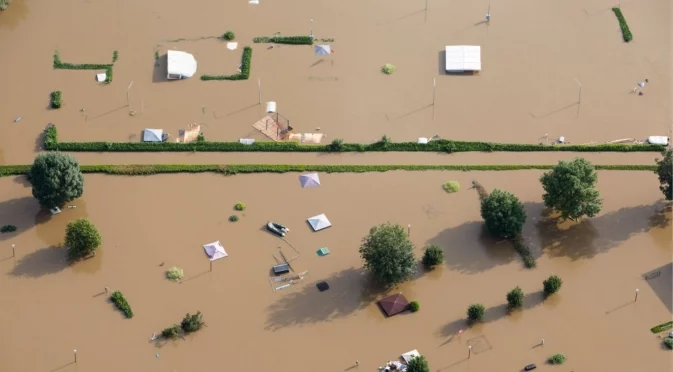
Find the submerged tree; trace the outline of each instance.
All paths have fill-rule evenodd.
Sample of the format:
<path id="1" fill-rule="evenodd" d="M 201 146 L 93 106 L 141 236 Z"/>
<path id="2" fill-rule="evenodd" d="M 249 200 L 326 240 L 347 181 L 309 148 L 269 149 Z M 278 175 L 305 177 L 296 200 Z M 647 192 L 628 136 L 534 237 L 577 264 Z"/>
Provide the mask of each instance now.
<path id="1" fill-rule="evenodd" d="M 576 221 L 583 216 L 593 217 L 600 212 L 602 204 L 598 190 L 595 189 L 597 178 L 597 174 L 593 165 L 588 161 L 582 158 L 577 158 L 570 162 L 562 161 L 554 167 L 552 171 L 544 174 L 540 180 L 545 191 L 543 198 L 545 206 L 558 211 L 563 219 L 568 219 Z"/>
<path id="2" fill-rule="evenodd" d="M 425 357 L 421 355 L 418 356 L 413 358 L 408 362 L 407 368 L 407 372 L 430 372 L 429 366 L 427 361 Z"/>
<path id="3" fill-rule="evenodd" d="M 83 192 L 83 187 L 84 181 L 79 164 L 75 158 L 69 154 L 58 152 L 46 152 L 38 155 L 35 160 L 29 172 L 29 177 L 32 184 L 32 193 L 42 206 L 48 208 L 61 207 L 65 204 L 81 196 Z"/>
<path id="4" fill-rule="evenodd" d="M 407 234 L 402 226 L 394 224 L 387 223 L 379 226 L 372 227 L 369 233 L 363 240 L 359 251 L 362 258 L 365 262 L 365 268 L 372 274 L 376 281 L 386 286 L 393 285 L 406 281 L 415 273 L 416 260 L 413 251 L 413 245 L 409 240 Z"/>
<path id="5" fill-rule="evenodd" d="M 658 176 L 660 184 L 660 189 L 664 195 L 667 201 L 673 199 L 673 161 L 672 163 L 673 150 L 669 149 L 664 154 L 664 159 L 657 159 L 657 168 L 655 172 Z"/>
<path id="6" fill-rule="evenodd" d="M 95 254 L 95 250 L 101 245 L 102 239 L 100 234 L 95 226 L 89 221 L 86 219 L 82 218 L 70 222 L 66 227 L 65 244 L 68 250 L 68 259 L 75 259 L 87 256 L 91 254 Z"/>
<path id="7" fill-rule="evenodd" d="M 511 193 L 495 189 L 490 195 L 482 199 L 481 206 L 481 215 L 485 222 L 487 228 L 491 234 L 498 238 L 503 238 L 507 239 L 512 238 L 521 233 L 524 224 L 526 220 L 526 216 L 523 205 L 516 196 Z"/>

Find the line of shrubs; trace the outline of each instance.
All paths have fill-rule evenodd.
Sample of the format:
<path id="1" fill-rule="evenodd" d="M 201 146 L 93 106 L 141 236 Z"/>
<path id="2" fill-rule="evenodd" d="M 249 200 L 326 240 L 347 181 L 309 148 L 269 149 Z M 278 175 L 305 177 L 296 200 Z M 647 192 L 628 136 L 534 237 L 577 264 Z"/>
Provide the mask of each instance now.
<path id="1" fill-rule="evenodd" d="M 673 328 L 673 321 L 668 321 L 670 322 L 663 323 L 652 328 L 651 327 L 651 332 L 656 334 Z"/>
<path id="2" fill-rule="evenodd" d="M 52 109 L 56 109 L 61 108 L 62 104 L 62 92 L 60 91 L 52 91 L 50 95 L 50 106 Z"/>
<path id="3" fill-rule="evenodd" d="M 60 53 L 56 50 L 53 56 L 53 68 L 56 69 L 79 70 L 106 70 L 106 83 L 111 83 L 113 76 L 113 62 L 117 60 L 118 56 L 118 52 L 116 51 L 113 52 L 112 64 L 80 64 L 66 63 L 61 61 L 60 57 Z"/>
<path id="4" fill-rule="evenodd" d="M 181 322 L 180 325 L 176 324 L 162 330 L 161 335 L 163 338 L 172 339 L 179 337 L 182 330 L 185 334 L 197 331 L 203 327 L 205 323 L 202 319 L 202 315 L 200 311 L 195 314 L 191 315 L 187 313 Z"/>
<path id="5" fill-rule="evenodd" d="M 338 139 L 327 145 L 309 145 L 292 142 L 256 142 L 250 145 L 242 144 L 238 142 L 215 142 L 205 141 L 188 144 L 168 142 L 151 143 L 141 142 L 58 142 L 58 132 L 55 126 L 49 126 L 45 132 L 45 149 L 53 151 L 86 152 L 234 152 L 388 152 L 443 152 L 447 153 L 462 152 L 530 152 L 553 151 L 580 152 L 661 152 L 665 147 L 658 145 L 647 144 L 633 145 L 613 144 L 591 145 L 569 145 L 557 146 L 526 144 L 502 144 L 498 143 L 442 140 L 431 141 L 427 144 L 420 144 L 413 142 L 391 142 L 386 135 L 380 141 L 369 144 L 350 144 Z M 246 71 L 249 73 L 249 63 Z"/>
<path id="6" fill-rule="evenodd" d="M 134 315 L 129 304 L 120 291 L 114 291 L 110 297 L 110 301 L 123 313 L 126 318 L 132 318 Z"/>
<path id="7" fill-rule="evenodd" d="M 547 170 L 552 169 L 554 165 L 328 165 L 316 164 L 312 165 L 272 164 L 234 164 L 228 165 L 206 164 L 144 164 L 139 165 L 84 165 L 80 166 L 82 173 L 97 173 L 117 175 L 147 175 L 171 173 L 220 173 L 226 175 L 233 175 L 241 173 L 278 173 L 299 172 L 352 173 L 381 172 L 401 170 L 408 171 L 503 171 L 526 170 Z M 635 171 L 656 171 L 656 165 L 595 165 L 596 170 Z M 0 167 L 0 177 L 19 175 L 25 175 L 29 170 L 31 165 L 6 165 Z"/>
<path id="8" fill-rule="evenodd" d="M 314 38 L 310 36 L 274 36 L 272 37 L 257 37 L 253 38 L 253 43 L 274 43 L 278 44 L 301 45 L 313 45 Z"/>
<path id="9" fill-rule="evenodd" d="M 232 75 L 203 75 L 199 78 L 204 81 L 217 80 L 230 80 L 234 81 L 241 80 L 247 80 L 249 77 L 251 68 L 252 48 L 249 46 L 244 46 L 242 56 L 241 67 L 240 72 Z"/>
<path id="10" fill-rule="evenodd" d="M 633 38 L 633 36 L 628 25 L 624 16 L 620 8 L 618 7 L 613 7 L 612 10 L 616 16 L 618 20 L 621 30 L 624 42 L 630 42 Z"/>

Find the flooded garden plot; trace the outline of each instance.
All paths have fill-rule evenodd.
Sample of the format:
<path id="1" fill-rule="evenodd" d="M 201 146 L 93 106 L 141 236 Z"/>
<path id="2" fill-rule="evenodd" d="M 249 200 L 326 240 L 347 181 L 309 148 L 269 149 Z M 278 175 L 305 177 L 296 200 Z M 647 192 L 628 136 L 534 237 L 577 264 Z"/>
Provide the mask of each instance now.
<path id="1" fill-rule="evenodd" d="M 555 352 L 567 355 L 566 369 L 638 369 L 665 370 L 670 368 L 670 355 L 649 328 L 671 319 L 670 283 L 649 281 L 671 276 L 664 270 L 671 261 L 671 211 L 661 200 L 656 176 L 647 172 L 600 171 L 598 186 L 605 203 L 599 216 L 577 223 L 558 223 L 543 210 L 538 171 L 509 172 L 396 172 L 361 174 L 319 174 L 320 187 L 302 188 L 297 174 L 215 175 L 160 175 L 145 177 L 85 175 L 85 195 L 53 218 L 41 211 L 22 177 L 0 178 L 0 222 L 18 226 L 14 233 L 0 234 L 0 295 L 5 305 L 0 325 L 8 336 L 0 338 L 0 370 L 17 371 L 55 370 L 64 371 L 89 370 L 214 371 L 223 369 L 316 371 L 321 369 L 370 371 L 412 349 L 427 357 L 432 371 L 519 370 L 531 362 L 540 366 Z M 444 251 L 445 263 L 430 272 L 420 269 L 412 280 L 388 291 L 376 289 L 365 275 L 357 247 L 372 226 L 387 222 L 401 224 L 409 233 L 419 259 L 427 244 L 438 244 Z M 515 193 L 523 203 L 528 217 L 523 233 L 537 259 L 537 269 L 527 270 L 511 247 L 486 236 L 479 212 L 479 196 L 470 186 L 475 179 L 489 191 L 498 188 Z M 62 244 L 66 223 L 78 217 L 88 217 L 99 229 L 104 241 L 96 256 L 68 266 Z M 183 338 L 149 341 L 150 336 L 200 310 L 207 327 Z M 419 311 L 386 318 L 375 301 L 398 292 L 421 305 Z M 281 251 L 301 280 L 274 292 L 268 283 L 272 267 L 283 261 Z M 105 289 L 122 291 L 135 316 L 128 320 L 106 299 Z M 523 309 L 507 315 L 505 294 L 517 285 L 525 292 Z M 464 313 L 472 302 L 485 304 L 485 322 L 469 328 Z M 544 300 L 541 282 L 553 273 L 564 279 L 560 292 Z M 228 256 L 210 263 L 202 246 L 218 240 Z M 325 214 L 332 226 L 314 233 L 306 219 Z M 290 228 L 284 240 L 266 231 L 269 220 Z M 185 270 L 180 282 L 166 280 L 165 271 L 175 266 Z M 451 180 L 459 182 L 460 191 L 449 194 L 441 186 Z M 326 281 L 330 288 L 320 293 L 315 283 Z M 329 254 L 316 254 L 322 248 L 329 248 Z M 662 271 L 656 278 L 648 273 Z"/>
<path id="2" fill-rule="evenodd" d="M 114 4 L 76 0 L 67 7 L 33 0 L 15 0 L 8 9 L 0 13 L 0 40 L 4 49 L 0 62 L 8 72 L 5 85 L 13 88 L 0 92 L 0 112 L 4 113 L 0 143 L 6 164 L 27 162 L 36 150 L 35 140 L 48 122 L 58 124 L 62 141 L 139 141 L 143 128 L 161 128 L 173 136 L 190 124 L 200 123 L 207 140 L 236 140 L 242 137 L 264 138 L 251 126 L 265 115 L 265 102 L 276 101 L 278 112 L 289 120 L 296 133 L 323 133 L 329 140 L 339 137 L 349 142 L 369 143 L 387 133 L 396 142 L 437 135 L 451 139 L 535 143 L 545 134 L 575 143 L 667 135 L 671 119 L 670 32 L 670 5 L 668 1 L 624 2 L 620 6 L 633 34 L 633 42 L 624 43 L 616 16 L 609 10 L 614 4 L 598 0 L 557 3 L 506 2 L 490 6 L 491 20 L 483 23 L 488 1 L 456 2 L 417 3 L 378 0 L 364 4 L 352 1 L 333 3 L 293 0 L 289 2 L 199 2 L 198 11 L 185 10 L 178 1 L 121 1 Z M 198 61 L 197 75 L 185 80 L 168 82 L 156 78 L 155 51 L 163 55 L 168 48 L 192 53 Z M 443 52 L 448 45 L 481 45 L 482 71 L 476 75 L 445 75 Z M 94 71 L 53 70 L 51 57 L 57 49 L 66 63 L 109 63 L 111 51 L 118 50 L 112 84 L 96 84 Z M 329 39 L 331 55 L 316 55 L 312 47 L 253 43 L 253 38 L 278 34 L 286 36 L 315 34 L 316 38 Z M 246 44 L 253 47 L 250 78 L 242 81 L 200 81 L 201 74 L 234 74 L 240 63 L 241 51 Z M 228 50 L 224 40 L 199 38 L 221 36 L 228 30 L 234 31 L 238 50 Z M 50 92 L 61 91 L 63 106 L 58 109 L 48 109 Z M 648 78 L 643 97 L 632 93 L 632 87 Z M 386 63 L 397 66 L 390 76 L 380 71 Z"/>

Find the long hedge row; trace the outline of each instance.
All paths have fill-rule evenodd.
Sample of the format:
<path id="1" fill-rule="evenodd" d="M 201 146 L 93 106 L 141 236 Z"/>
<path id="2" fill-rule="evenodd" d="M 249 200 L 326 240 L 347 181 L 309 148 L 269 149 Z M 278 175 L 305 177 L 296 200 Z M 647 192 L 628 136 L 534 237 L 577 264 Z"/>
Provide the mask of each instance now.
<path id="1" fill-rule="evenodd" d="M 249 46 L 245 46 L 243 49 L 241 65 L 241 69 L 240 72 L 233 75 L 203 75 L 200 77 L 202 81 L 219 80 L 247 80 L 249 77 L 251 68 L 252 48 Z"/>
<path id="2" fill-rule="evenodd" d="M 80 166 L 83 173 L 92 173 L 118 175 L 146 175 L 180 173 L 217 173 L 228 175 L 251 173 L 280 173 L 299 172 L 352 173 L 381 172 L 401 170 L 408 171 L 505 171 L 528 170 L 551 170 L 555 165 L 326 165 L 272 164 L 236 164 L 228 165 L 206 164 L 162 164 L 150 165 L 84 165 Z M 631 171 L 656 171 L 656 165 L 595 165 L 597 170 Z M 30 170 L 31 165 L 6 165 L 0 167 L 0 177 L 26 174 Z"/>
<path id="3" fill-rule="evenodd" d="M 274 36 L 272 37 L 257 37 L 253 38 L 253 43 L 274 43 L 278 44 L 301 45 L 312 45 L 314 41 L 314 38 L 310 36 Z"/>
<path id="4" fill-rule="evenodd" d="M 637 145 L 609 144 L 595 145 L 545 145 L 523 144 L 503 144 L 497 143 L 442 140 L 431 141 L 427 144 L 420 144 L 413 142 L 378 142 L 370 144 L 353 144 L 343 143 L 337 150 L 331 145 L 310 145 L 293 142 L 256 142 L 251 145 L 247 145 L 236 142 L 211 142 L 207 141 L 187 144 L 168 142 L 153 143 L 135 142 L 59 142 L 57 127 L 51 126 L 46 130 L 45 139 L 45 149 L 51 151 L 86 152 L 257 152 L 415 152 L 443 152 L 447 153 L 462 152 L 529 152 L 552 151 L 581 152 L 662 152 L 664 146 L 647 144 Z"/>
<path id="5" fill-rule="evenodd" d="M 106 83 L 111 83 L 113 76 L 113 67 L 114 63 L 118 58 L 118 52 L 116 51 L 113 52 L 112 60 L 112 64 L 77 64 L 62 62 L 60 58 L 60 53 L 56 50 L 53 56 L 53 68 L 56 69 L 79 70 L 106 70 Z"/>
<path id="6" fill-rule="evenodd" d="M 626 42 L 630 42 L 633 38 L 633 36 L 628 25 L 624 16 L 620 8 L 618 7 L 613 7 L 612 10 L 616 16 L 618 20 L 624 41 Z"/>

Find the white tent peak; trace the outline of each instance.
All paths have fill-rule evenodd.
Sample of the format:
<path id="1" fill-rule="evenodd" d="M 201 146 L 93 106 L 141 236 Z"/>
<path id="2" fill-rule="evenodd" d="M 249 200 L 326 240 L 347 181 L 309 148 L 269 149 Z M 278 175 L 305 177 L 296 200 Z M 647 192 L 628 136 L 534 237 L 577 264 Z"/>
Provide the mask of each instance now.
<path id="1" fill-rule="evenodd" d="M 321 214 L 316 216 L 308 218 L 308 222 L 311 226 L 314 231 L 319 231 L 328 227 L 332 226 L 331 222 L 328 220 L 325 214 Z"/>
<path id="2" fill-rule="evenodd" d="M 210 261 L 214 261 L 228 256 L 222 245 L 219 240 L 215 242 L 209 243 L 203 246 L 204 249 L 210 260 Z"/>
<path id="3" fill-rule="evenodd" d="M 300 175 L 299 178 L 302 189 L 303 188 L 317 187 L 320 186 L 320 181 L 319 177 L 317 173 L 310 173 L 308 174 Z"/>
<path id="4" fill-rule="evenodd" d="M 197 67 L 197 62 L 193 55 L 185 52 L 172 50 L 167 50 L 167 79 L 171 80 L 174 79 L 182 79 L 192 77 L 196 73 Z"/>
<path id="5" fill-rule="evenodd" d="M 154 129 L 146 128 L 143 132 L 143 141 L 146 142 L 162 142 L 163 136 L 163 130 L 161 129 Z"/>

